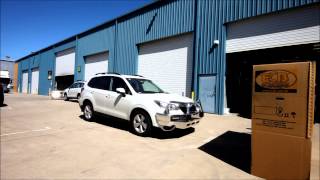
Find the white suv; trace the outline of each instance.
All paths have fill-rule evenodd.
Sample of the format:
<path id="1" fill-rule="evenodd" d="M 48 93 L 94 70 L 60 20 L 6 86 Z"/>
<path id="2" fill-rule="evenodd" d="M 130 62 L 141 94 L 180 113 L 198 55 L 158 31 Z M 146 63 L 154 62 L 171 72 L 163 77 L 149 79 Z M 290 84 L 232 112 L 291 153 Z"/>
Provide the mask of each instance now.
<path id="1" fill-rule="evenodd" d="M 141 136 L 149 135 L 153 127 L 158 127 L 165 131 L 169 131 L 176 128 L 183 129 L 191 127 L 199 123 L 204 114 L 200 103 L 195 103 L 192 99 L 178 95 L 166 93 L 162 90 L 150 80 L 140 76 L 121 75 L 114 73 L 100 73 L 93 77 L 84 85 L 79 100 L 80 109 L 84 112 L 84 118 L 89 121 L 93 119 L 94 115 L 97 113 L 105 114 L 130 121 L 131 126 L 134 133 Z"/>
<path id="2" fill-rule="evenodd" d="M 84 85 L 85 82 L 83 81 L 79 81 L 75 82 L 70 86 L 63 91 L 63 96 L 65 101 L 66 101 L 73 98 L 79 99 L 80 97 L 81 90 Z"/>

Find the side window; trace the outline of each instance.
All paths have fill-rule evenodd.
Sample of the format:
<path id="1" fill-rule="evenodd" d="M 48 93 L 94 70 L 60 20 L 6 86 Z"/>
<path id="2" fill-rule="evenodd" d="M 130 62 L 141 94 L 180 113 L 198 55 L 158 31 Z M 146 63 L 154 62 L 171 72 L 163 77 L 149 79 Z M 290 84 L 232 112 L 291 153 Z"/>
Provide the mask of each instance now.
<path id="1" fill-rule="evenodd" d="M 76 88 L 78 83 L 75 83 L 71 85 L 70 88 Z"/>
<path id="2" fill-rule="evenodd" d="M 92 88 L 96 88 L 97 81 L 97 77 L 93 78 L 89 81 L 88 86 Z"/>
<path id="3" fill-rule="evenodd" d="M 97 86 L 98 89 L 107 90 L 109 90 L 110 82 L 111 78 L 106 76 L 100 76 L 102 77 L 98 77 Z"/>
<path id="4" fill-rule="evenodd" d="M 98 77 L 92 78 L 88 84 L 89 87 L 105 90 L 109 90 L 110 82 L 110 77 L 102 76 L 100 77 Z"/>
<path id="5" fill-rule="evenodd" d="M 79 83 L 79 88 L 82 88 L 84 85 L 84 83 Z"/>
<path id="6" fill-rule="evenodd" d="M 124 81 L 124 80 L 118 77 L 113 77 L 112 86 L 112 91 L 113 91 L 115 92 L 117 88 L 124 88 L 126 92 L 126 94 L 131 94 L 131 93 L 128 87 Z"/>
<path id="7" fill-rule="evenodd" d="M 76 88 L 81 88 L 81 85 L 80 87 L 81 83 L 77 83 L 75 87 Z"/>

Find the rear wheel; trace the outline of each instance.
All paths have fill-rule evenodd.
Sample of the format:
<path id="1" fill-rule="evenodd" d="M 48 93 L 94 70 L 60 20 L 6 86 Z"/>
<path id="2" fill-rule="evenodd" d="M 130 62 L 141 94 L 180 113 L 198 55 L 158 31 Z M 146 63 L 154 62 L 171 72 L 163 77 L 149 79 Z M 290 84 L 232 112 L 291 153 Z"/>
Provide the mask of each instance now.
<path id="1" fill-rule="evenodd" d="M 150 134 L 152 130 L 152 124 L 150 116 L 145 111 L 139 110 L 134 113 L 131 120 L 131 124 L 133 132 L 137 135 L 142 136 L 146 136 Z"/>
<path id="2" fill-rule="evenodd" d="M 94 117 L 94 113 L 92 105 L 90 103 L 86 103 L 84 106 L 84 107 L 83 111 L 85 120 L 90 121 L 92 121 L 93 117 Z"/>

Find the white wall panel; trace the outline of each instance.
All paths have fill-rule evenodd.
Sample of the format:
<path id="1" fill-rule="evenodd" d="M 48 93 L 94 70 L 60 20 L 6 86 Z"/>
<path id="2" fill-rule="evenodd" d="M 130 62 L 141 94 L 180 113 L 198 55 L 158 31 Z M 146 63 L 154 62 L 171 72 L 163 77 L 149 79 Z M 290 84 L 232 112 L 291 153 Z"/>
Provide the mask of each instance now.
<path id="1" fill-rule="evenodd" d="M 139 50 L 138 63 L 138 74 L 150 79 L 160 86 L 163 90 L 168 92 L 186 96 L 191 96 L 192 69 L 193 46 L 192 39 L 192 34 L 187 34 L 189 35 L 184 35 L 170 38 L 147 43 L 139 46 Z"/>

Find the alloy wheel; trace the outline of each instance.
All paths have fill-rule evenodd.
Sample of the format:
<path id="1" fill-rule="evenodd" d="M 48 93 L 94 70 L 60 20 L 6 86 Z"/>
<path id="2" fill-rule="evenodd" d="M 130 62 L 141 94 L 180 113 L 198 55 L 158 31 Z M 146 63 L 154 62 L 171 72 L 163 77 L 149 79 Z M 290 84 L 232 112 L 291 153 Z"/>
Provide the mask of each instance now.
<path id="1" fill-rule="evenodd" d="M 133 122 L 133 123 L 135 131 L 141 134 L 145 132 L 147 130 L 147 126 L 148 126 L 145 120 L 146 119 L 144 115 L 140 114 L 138 114 L 134 117 Z"/>
<path id="2" fill-rule="evenodd" d="M 85 118 L 89 120 L 90 119 L 92 118 L 92 112 L 93 114 L 92 109 L 90 105 L 86 105 L 84 109 L 84 114 Z"/>

